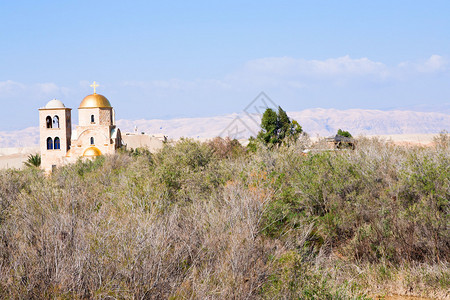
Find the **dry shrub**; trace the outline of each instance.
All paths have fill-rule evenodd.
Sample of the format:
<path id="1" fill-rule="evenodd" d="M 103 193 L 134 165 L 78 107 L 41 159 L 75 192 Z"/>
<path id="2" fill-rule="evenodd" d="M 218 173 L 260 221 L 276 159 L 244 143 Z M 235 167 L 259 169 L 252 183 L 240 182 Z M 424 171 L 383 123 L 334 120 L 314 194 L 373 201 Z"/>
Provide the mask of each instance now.
<path id="1" fill-rule="evenodd" d="M 166 298 L 171 295 L 200 298 L 215 297 L 225 298 L 255 295 L 264 280 L 265 250 L 258 231 L 258 225 L 265 202 L 254 192 L 248 191 L 239 184 L 228 184 L 218 197 L 208 202 L 195 198 L 189 207 L 182 203 L 173 205 L 162 210 L 150 209 L 152 204 L 141 205 L 144 201 L 153 202 L 145 193 L 126 198 L 120 196 L 130 188 L 129 181 L 117 181 L 114 176 L 115 170 L 125 172 L 124 163 L 118 163 L 119 158 L 128 159 L 124 157 L 108 157 L 100 162 L 86 162 L 60 169 L 52 178 L 29 184 L 27 192 L 23 190 L 15 201 L 3 239 L 7 246 L 4 252 L 9 257 L 2 260 L 2 279 L 3 296 L 35 298 L 59 296 L 82 298 L 103 298 L 109 296 L 123 298 Z M 150 174 L 150 168 L 139 172 Z M 127 166 L 134 170 L 133 162 Z"/>
<path id="2" fill-rule="evenodd" d="M 225 138 L 217 137 L 207 143 L 211 148 L 216 156 L 220 158 L 235 158 L 244 155 L 246 151 L 244 147 L 240 144 L 238 140 L 234 139 L 233 140 L 228 137 Z"/>
<path id="3" fill-rule="evenodd" d="M 450 150 L 450 135 L 448 131 L 444 130 L 440 132 L 439 135 L 433 138 L 433 142 L 437 150 L 444 151 L 448 151 L 449 148 Z"/>
<path id="4" fill-rule="evenodd" d="M 0 254 L 0 298 L 119 298 L 150 299 L 169 298 L 218 299 L 238 298 L 363 299 L 375 284 L 394 290 L 388 286 L 397 282 L 402 287 L 413 287 L 414 294 L 433 293 L 441 296 L 450 286 L 448 279 L 449 242 L 449 153 L 438 148 L 404 148 L 373 139 L 359 139 L 357 150 L 303 155 L 307 139 L 289 147 L 269 149 L 261 147 L 248 155 L 229 156 L 229 141 L 215 140 L 219 145 L 204 144 L 188 140 L 164 148 L 154 155 L 125 153 L 77 163 L 60 168 L 48 178 L 36 170 L 0 171 Z M 216 148 L 226 150 L 219 155 Z"/>

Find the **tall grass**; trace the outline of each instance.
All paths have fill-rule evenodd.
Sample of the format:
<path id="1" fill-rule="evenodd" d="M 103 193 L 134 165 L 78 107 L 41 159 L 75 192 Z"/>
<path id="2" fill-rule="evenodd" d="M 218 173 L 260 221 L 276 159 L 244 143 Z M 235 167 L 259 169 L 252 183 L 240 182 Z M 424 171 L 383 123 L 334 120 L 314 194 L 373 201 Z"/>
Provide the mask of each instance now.
<path id="1" fill-rule="evenodd" d="M 321 152 L 305 156 L 302 151 L 309 142 L 305 139 L 292 146 L 268 150 L 261 146 L 249 153 L 233 141 L 217 139 L 209 144 L 183 140 L 174 146 L 167 145 L 157 153 L 134 151 L 77 163 L 59 168 L 50 177 L 35 169 L 0 171 L 0 298 L 96 298 L 141 299 L 172 298 L 218 299 L 239 298 L 286 299 L 363 299 L 372 295 L 392 292 L 449 297 L 450 281 L 449 261 L 450 251 L 449 201 L 450 195 L 450 148 L 444 135 L 433 148 L 400 147 L 375 139 L 359 139 L 355 151 Z"/>

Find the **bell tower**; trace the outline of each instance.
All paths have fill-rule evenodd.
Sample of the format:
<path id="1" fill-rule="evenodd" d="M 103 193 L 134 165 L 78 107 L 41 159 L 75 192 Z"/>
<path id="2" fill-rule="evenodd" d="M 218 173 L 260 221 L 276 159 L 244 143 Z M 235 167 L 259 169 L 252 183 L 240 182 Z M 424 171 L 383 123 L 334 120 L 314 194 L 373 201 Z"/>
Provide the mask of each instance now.
<path id="1" fill-rule="evenodd" d="M 41 158 L 41 166 L 46 171 L 50 171 L 58 165 L 60 165 L 71 145 L 71 137 L 72 133 L 71 124 L 71 109 L 65 107 L 63 103 L 59 100 L 53 99 L 47 103 L 45 107 L 39 109 L 40 146 Z"/>

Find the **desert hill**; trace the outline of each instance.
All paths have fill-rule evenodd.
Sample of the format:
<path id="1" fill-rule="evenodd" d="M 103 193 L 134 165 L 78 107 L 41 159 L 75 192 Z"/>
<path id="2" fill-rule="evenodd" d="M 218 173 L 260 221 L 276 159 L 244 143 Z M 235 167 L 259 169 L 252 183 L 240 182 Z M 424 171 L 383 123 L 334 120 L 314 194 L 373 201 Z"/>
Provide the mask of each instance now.
<path id="1" fill-rule="evenodd" d="M 294 112 L 287 112 L 290 117 L 297 120 L 302 126 L 304 130 L 312 136 L 331 136 L 340 128 L 350 131 L 354 135 L 393 135 L 416 134 L 435 134 L 441 131 L 450 129 L 450 115 L 446 113 L 405 111 L 390 111 L 355 109 L 344 110 L 315 108 Z M 117 124 L 123 132 L 132 132 L 137 127 L 139 133 L 144 132 L 150 134 L 162 134 L 175 139 L 180 137 L 207 138 L 218 136 L 230 136 L 236 138 L 246 138 L 257 133 L 260 119 L 259 115 L 240 113 L 219 116 L 195 118 L 181 118 L 165 120 L 158 119 L 148 120 L 118 120 Z M 39 132 L 38 127 L 31 127 L 20 130 L 12 131 L 0 131 L 0 147 L 30 147 L 38 144 Z"/>

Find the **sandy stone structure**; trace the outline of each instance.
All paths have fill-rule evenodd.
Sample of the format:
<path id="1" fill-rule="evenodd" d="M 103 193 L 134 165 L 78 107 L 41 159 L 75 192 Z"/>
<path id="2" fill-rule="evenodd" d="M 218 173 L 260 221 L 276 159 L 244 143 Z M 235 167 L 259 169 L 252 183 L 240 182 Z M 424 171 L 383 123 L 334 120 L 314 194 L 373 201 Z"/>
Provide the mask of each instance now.
<path id="1" fill-rule="evenodd" d="M 79 124 L 76 129 L 72 132 L 71 113 L 71 109 L 66 107 L 61 101 L 55 99 L 48 102 L 45 107 L 39 109 L 40 143 L 40 148 L 42 161 L 41 165 L 44 170 L 49 171 L 66 163 L 75 162 L 79 157 L 90 158 L 104 154 L 114 154 L 118 149 L 122 147 L 122 142 L 120 130 L 116 127 L 114 110 L 107 98 L 95 92 L 96 85 L 94 81 L 94 93 L 85 97 L 82 101 L 78 109 L 79 119 Z"/>

